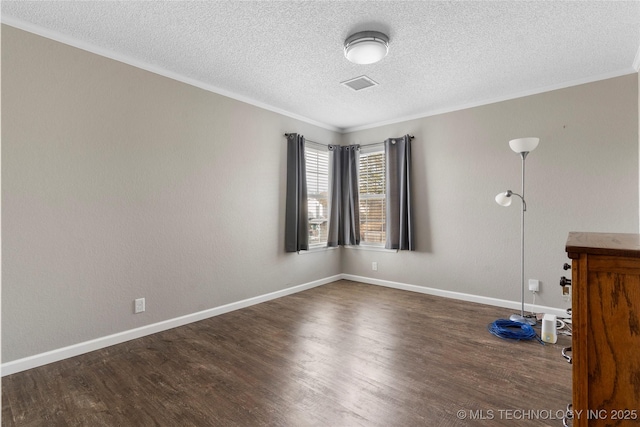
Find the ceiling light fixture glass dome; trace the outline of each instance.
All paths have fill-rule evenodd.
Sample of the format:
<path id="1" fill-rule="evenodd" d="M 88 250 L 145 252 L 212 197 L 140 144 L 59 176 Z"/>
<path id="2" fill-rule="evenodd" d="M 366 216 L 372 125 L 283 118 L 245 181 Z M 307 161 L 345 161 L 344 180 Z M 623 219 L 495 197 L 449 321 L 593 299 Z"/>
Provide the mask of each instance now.
<path id="1" fill-rule="evenodd" d="M 371 64 L 379 61 L 387 55 L 389 39 L 385 34 L 374 31 L 364 31 L 353 34 L 345 40 L 344 47 L 344 53 L 346 58 L 351 62 L 358 64 Z"/>

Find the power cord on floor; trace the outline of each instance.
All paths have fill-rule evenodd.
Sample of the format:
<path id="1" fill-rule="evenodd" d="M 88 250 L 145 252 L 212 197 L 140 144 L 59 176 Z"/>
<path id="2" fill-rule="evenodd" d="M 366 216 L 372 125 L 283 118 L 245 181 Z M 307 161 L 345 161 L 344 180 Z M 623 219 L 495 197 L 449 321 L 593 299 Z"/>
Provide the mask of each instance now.
<path id="1" fill-rule="evenodd" d="M 556 325 L 557 333 L 559 335 L 572 336 L 572 328 L 571 317 L 563 318 L 558 317 Z M 531 314 L 525 314 L 524 317 L 536 319 L 538 322 L 542 320 L 543 314 L 541 313 L 535 313 L 531 312 Z M 535 306 L 537 292 L 532 291 L 532 305 Z M 572 313 L 571 307 L 565 311 L 569 317 Z"/>
<path id="2" fill-rule="evenodd" d="M 562 319 L 558 318 L 557 321 L 557 331 L 558 335 L 561 335 L 572 336 L 572 319 L 570 318 L 566 318 Z"/>
<path id="3" fill-rule="evenodd" d="M 535 339 L 543 345 L 544 343 L 536 333 L 531 325 L 510 320 L 504 319 L 499 319 L 487 325 L 488 331 L 492 334 L 503 339 L 511 339 L 519 341 L 522 340 L 528 340 Z"/>

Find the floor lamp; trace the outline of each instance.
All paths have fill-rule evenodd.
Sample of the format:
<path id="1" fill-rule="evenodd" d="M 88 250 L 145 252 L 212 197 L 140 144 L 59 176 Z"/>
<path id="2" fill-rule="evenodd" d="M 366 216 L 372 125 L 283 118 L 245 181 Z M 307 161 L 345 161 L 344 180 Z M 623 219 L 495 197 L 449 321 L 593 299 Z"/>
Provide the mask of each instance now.
<path id="1" fill-rule="evenodd" d="M 539 138 L 529 137 L 531 138 L 520 138 L 509 141 L 510 148 L 521 156 L 522 162 L 522 187 L 521 194 L 514 193 L 510 190 L 499 194 L 494 198 L 498 204 L 506 207 L 511 205 L 512 201 L 512 196 L 518 196 L 521 200 L 522 204 L 521 217 L 521 313 L 511 315 L 510 320 L 531 325 L 536 325 L 536 318 L 525 317 L 524 312 L 525 278 L 524 272 L 525 254 L 524 238 L 525 234 L 525 220 L 526 204 L 524 196 L 525 192 L 525 160 L 528 154 L 538 146 Z"/>

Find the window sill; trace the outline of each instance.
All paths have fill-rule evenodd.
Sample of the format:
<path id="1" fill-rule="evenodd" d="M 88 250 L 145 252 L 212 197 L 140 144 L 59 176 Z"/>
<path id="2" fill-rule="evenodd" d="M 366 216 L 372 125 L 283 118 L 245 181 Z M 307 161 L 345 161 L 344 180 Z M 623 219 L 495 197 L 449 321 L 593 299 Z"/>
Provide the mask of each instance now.
<path id="1" fill-rule="evenodd" d="M 365 251 L 386 252 L 392 253 L 396 253 L 399 251 L 396 249 L 387 249 L 382 246 L 362 245 L 351 245 L 347 246 L 343 246 L 346 248 L 349 249 L 361 250 Z"/>
<path id="2" fill-rule="evenodd" d="M 303 250 L 298 252 L 299 255 L 305 255 L 313 253 L 314 253 L 329 251 L 338 249 L 335 247 L 317 246 L 319 247 L 310 247 L 309 250 Z"/>

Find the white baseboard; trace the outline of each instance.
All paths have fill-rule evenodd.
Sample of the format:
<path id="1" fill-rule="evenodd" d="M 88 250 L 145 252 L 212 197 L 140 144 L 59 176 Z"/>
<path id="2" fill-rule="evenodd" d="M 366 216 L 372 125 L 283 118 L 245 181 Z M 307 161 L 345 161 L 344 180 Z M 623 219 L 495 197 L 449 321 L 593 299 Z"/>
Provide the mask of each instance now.
<path id="1" fill-rule="evenodd" d="M 0 376 L 5 376 L 72 357 L 131 340 L 205 319 L 292 294 L 326 284 L 341 279 L 343 275 L 337 275 L 295 286 L 278 291 L 228 304 L 210 309 L 171 319 L 84 342 L 5 363 L 0 366 Z"/>
<path id="2" fill-rule="evenodd" d="M 5 376 L 48 364 L 135 339 L 233 311 L 316 287 L 342 279 L 420 293 L 518 310 L 522 305 L 518 302 L 498 299 L 402 283 L 346 274 L 339 274 L 333 276 L 259 296 L 179 317 L 133 329 L 39 354 L 4 363 L 0 367 L 0 376 Z M 559 317 L 566 317 L 566 311 L 562 309 L 529 304 L 525 304 L 525 310 L 534 312 L 555 314 Z"/>
<path id="3" fill-rule="evenodd" d="M 408 284 L 347 274 L 342 274 L 343 279 L 369 284 L 409 291 L 438 296 L 482 304 L 506 308 L 518 311 L 522 308 L 520 302 L 499 299 L 457 292 Z M 525 310 L 536 313 L 543 313 L 554 314 L 559 317 L 568 317 L 565 309 L 529 304 L 525 304 Z"/>

